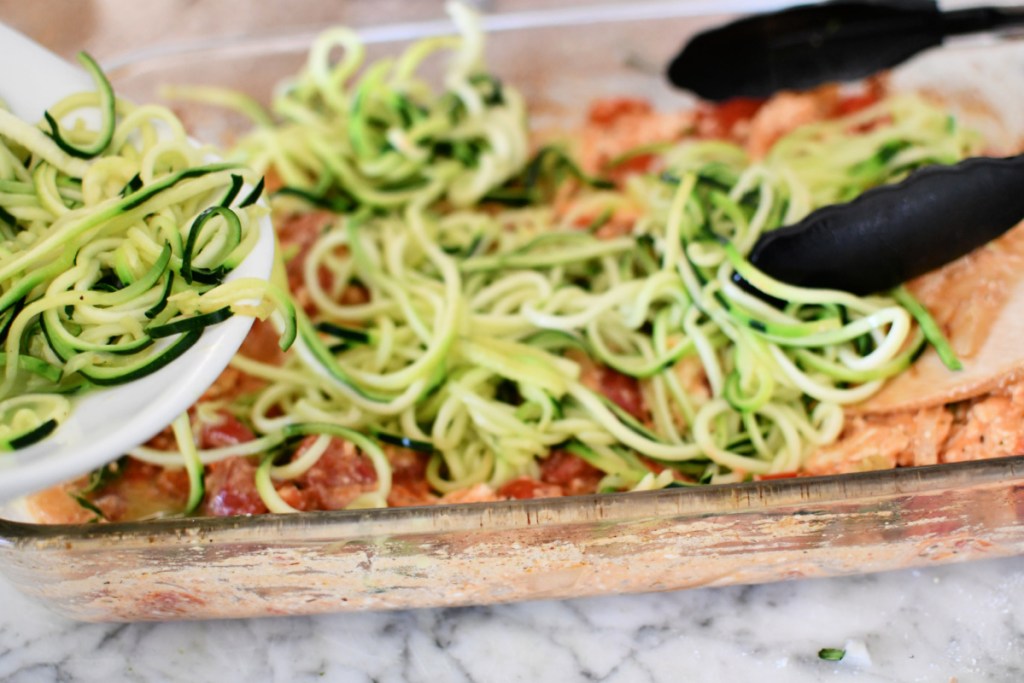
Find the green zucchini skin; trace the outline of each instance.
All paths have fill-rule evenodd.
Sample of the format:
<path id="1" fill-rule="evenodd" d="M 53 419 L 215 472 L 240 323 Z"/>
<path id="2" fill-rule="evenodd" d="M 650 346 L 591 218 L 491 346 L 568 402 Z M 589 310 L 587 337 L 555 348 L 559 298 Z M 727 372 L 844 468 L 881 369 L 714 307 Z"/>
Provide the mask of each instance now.
<path id="1" fill-rule="evenodd" d="M 91 56 L 81 51 L 78 55 L 78 60 L 93 79 L 100 97 L 99 107 L 102 120 L 100 127 L 100 132 L 94 144 L 84 147 L 77 147 L 67 142 L 61 134 L 59 125 L 48 111 L 44 112 L 44 117 L 50 128 L 50 136 L 60 149 L 73 157 L 83 159 L 90 159 L 102 155 L 109 145 L 113 137 L 116 124 L 116 100 L 112 86 L 103 71 Z"/>
<path id="2" fill-rule="evenodd" d="M 433 444 L 429 442 L 413 439 L 402 435 L 380 430 L 373 430 L 373 435 L 382 443 L 407 449 L 422 453 L 430 454 L 435 451 Z"/>
<path id="3" fill-rule="evenodd" d="M 7 450 L 16 450 L 27 447 L 42 440 L 55 431 L 58 425 L 57 420 L 51 419 L 44 422 L 30 430 L 0 443 L 0 448 Z"/>

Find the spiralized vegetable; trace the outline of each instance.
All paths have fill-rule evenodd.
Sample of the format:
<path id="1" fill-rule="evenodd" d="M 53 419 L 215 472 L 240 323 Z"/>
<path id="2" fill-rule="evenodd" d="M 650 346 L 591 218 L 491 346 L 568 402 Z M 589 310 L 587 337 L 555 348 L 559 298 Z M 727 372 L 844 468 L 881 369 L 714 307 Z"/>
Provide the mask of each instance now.
<path id="1" fill-rule="evenodd" d="M 636 490 L 697 483 L 717 483 L 797 470 L 811 451 L 836 439 L 843 426 L 843 407 L 873 395 L 886 379 L 908 367 L 927 341 L 945 343 L 907 291 L 869 297 L 789 286 L 756 271 L 745 258 L 759 235 L 929 163 L 951 163 L 976 150 L 978 139 L 921 97 L 894 96 L 851 116 L 799 128 L 756 161 L 731 142 L 691 140 L 643 149 L 657 155 L 663 174 L 632 174 L 620 188 L 582 174 L 563 151 L 546 147 L 527 162 L 525 120 L 519 94 L 482 70 L 480 31 L 464 7 L 451 9 L 463 36 L 419 42 L 395 60 L 362 67 L 363 47 L 346 29 L 326 32 L 312 48 L 305 72 L 273 101 L 278 124 L 249 101 L 198 90 L 178 90 L 176 95 L 238 104 L 259 126 L 236 150 L 258 169 L 278 173 L 284 186 L 274 197 L 278 213 L 327 207 L 338 214 L 305 257 L 303 286 L 316 313 L 300 317 L 296 350 L 281 367 L 238 355 L 232 366 L 267 383 L 260 391 L 226 407 L 255 431 L 258 440 L 198 453 L 206 465 L 235 456 L 261 457 L 257 489 L 271 512 L 293 511 L 273 486 L 300 477 L 324 454 L 329 435 L 353 441 L 373 462 L 379 486 L 353 506 L 386 505 L 392 474 L 379 442 L 432 453 L 426 476 L 433 490 L 442 494 L 538 474 L 539 462 L 555 448 L 566 449 L 605 473 L 600 490 Z M 599 392 L 586 377 L 596 365 L 638 379 L 647 414 L 632 415 Z M 607 218 L 620 209 L 638 217 L 629 232 L 608 238 L 577 226 L 576 215 L 555 209 L 554 193 Z M 453 50 L 439 96 L 415 72 L 426 55 L 441 48 Z M 323 435 L 294 462 L 281 461 L 279 446 L 296 435 Z M 180 455 L 142 447 L 133 456 L 160 465 L 180 463 Z M 366 291 L 365 303 L 346 303 L 342 294 L 353 287 Z"/>
<path id="2" fill-rule="evenodd" d="M 39 127 L 25 123 L 9 112 L 0 110 L 0 340 L 3 344 L 3 377 L 0 383 L 0 447 L 11 449 L 28 445 L 52 431 L 74 409 L 70 398 L 99 386 L 128 382 L 163 367 L 190 347 L 206 327 L 239 312 L 265 317 L 272 311 L 267 283 L 252 280 L 222 281 L 246 257 L 259 237 L 257 220 L 266 211 L 255 204 L 262 186 L 252 172 L 236 164 L 208 162 L 210 151 L 190 142 L 179 120 L 166 107 L 136 106 L 115 97 L 104 75 L 87 55 L 80 59 L 96 80 L 97 92 L 73 95 L 51 106 Z M 99 126 L 86 123 L 98 110 Z"/>
<path id="3" fill-rule="evenodd" d="M 235 107 L 258 127 L 237 147 L 238 157 L 260 173 L 273 169 L 285 186 L 277 195 L 294 195 L 339 213 L 367 207 L 394 211 L 412 202 L 426 203 L 443 198 L 457 206 L 470 206 L 515 174 L 528 159 L 525 106 L 518 92 L 505 88 L 482 68 L 483 39 L 475 15 L 461 5 L 453 5 L 452 15 L 462 32 L 462 38 L 443 37 L 419 41 L 395 60 L 382 60 L 368 66 L 356 77 L 364 58 L 364 48 L 357 35 L 347 28 L 335 28 L 323 34 L 311 48 L 305 70 L 297 79 L 280 87 L 271 110 L 281 119 L 276 125 L 256 104 L 237 94 L 226 97 L 210 89 L 172 88 L 167 94 L 223 103 Z M 450 59 L 444 78 L 444 91 L 438 95 L 418 72 L 436 53 L 448 52 Z M 331 54 L 340 49 L 340 60 L 331 62 Z"/>

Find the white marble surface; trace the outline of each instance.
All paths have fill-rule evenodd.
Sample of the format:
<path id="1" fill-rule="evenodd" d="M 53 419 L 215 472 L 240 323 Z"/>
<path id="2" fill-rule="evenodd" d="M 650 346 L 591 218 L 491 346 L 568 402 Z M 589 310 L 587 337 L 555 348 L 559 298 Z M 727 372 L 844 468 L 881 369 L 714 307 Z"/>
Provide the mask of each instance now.
<path id="1" fill-rule="evenodd" d="M 443 683 L 449 681 L 505 682 L 647 681 L 872 682 L 1024 682 L 1024 557 L 867 576 L 633 596 L 622 596 L 487 607 L 235 621 L 147 624 L 77 624 L 55 616 L 19 594 L 0 577 L 0 681 L 12 683 L 103 681 L 358 681 Z M 819 648 L 846 646 L 850 653 L 839 663 L 818 660 Z"/>

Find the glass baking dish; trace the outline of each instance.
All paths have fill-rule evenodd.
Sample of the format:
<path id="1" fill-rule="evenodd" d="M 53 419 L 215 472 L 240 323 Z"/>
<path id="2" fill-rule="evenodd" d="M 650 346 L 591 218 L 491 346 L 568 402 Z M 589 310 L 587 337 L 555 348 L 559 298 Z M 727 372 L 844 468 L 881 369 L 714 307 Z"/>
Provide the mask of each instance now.
<path id="1" fill-rule="evenodd" d="M 1024 553 L 1024 456 L 912 469 L 599 496 L 394 509 L 78 526 L 43 526 L 26 521 L 15 504 L 0 514 L 0 571 L 21 590 L 71 618 L 87 620 L 149 620 L 242 617 L 354 610 L 443 606 L 663 590 L 868 572 Z M 487 18 L 489 64 L 499 76 L 521 89 L 544 125 L 577 122 L 589 100 L 602 95 L 642 96 L 665 108 L 687 106 L 691 100 L 663 84 L 660 70 L 688 34 L 722 18 L 705 14 L 712 3 L 632 4 L 495 14 Z M 274 83 L 298 69 L 315 31 L 155 47 L 105 61 L 118 92 L 138 100 L 156 99 L 162 83 L 226 84 L 266 100 Z M 896 71 L 894 87 L 924 89 L 940 97 L 986 134 L 992 151 L 1018 150 L 1024 137 L 1024 49 L 1015 44 L 969 44 L 935 52 Z M 374 54 L 392 51 L 408 40 L 451 30 L 445 20 L 371 27 L 363 31 Z M 237 123 L 216 110 L 178 104 L 173 104 L 200 138 L 223 141 Z M 742 4 L 714 4 L 714 11 L 740 11 Z"/>

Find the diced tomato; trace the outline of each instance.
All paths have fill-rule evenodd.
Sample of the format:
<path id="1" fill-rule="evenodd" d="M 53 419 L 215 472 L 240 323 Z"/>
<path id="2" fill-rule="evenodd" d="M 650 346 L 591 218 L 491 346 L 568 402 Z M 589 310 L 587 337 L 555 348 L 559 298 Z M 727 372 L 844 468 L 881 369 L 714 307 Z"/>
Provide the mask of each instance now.
<path id="1" fill-rule="evenodd" d="M 303 511 L 308 510 L 311 502 L 310 496 L 300 489 L 292 482 L 287 482 L 276 487 L 276 492 L 286 504 L 297 510 Z"/>
<path id="2" fill-rule="evenodd" d="M 103 512 L 103 519 L 116 522 L 124 518 L 128 509 L 129 495 L 139 495 L 139 487 L 119 486 L 105 493 L 91 496 L 91 503 Z"/>
<path id="3" fill-rule="evenodd" d="M 316 464 L 294 482 L 295 486 L 306 498 L 304 509 L 319 509 L 328 510 L 343 509 L 362 493 L 372 490 L 376 485 L 377 479 L 376 472 L 371 462 L 351 444 L 340 439 L 332 438 L 327 448 L 318 460 Z M 292 459 L 297 459 L 312 446 L 318 437 L 309 435 L 301 442 Z"/>
<path id="4" fill-rule="evenodd" d="M 427 482 L 422 481 L 409 481 L 405 483 L 394 484 L 388 497 L 388 505 L 394 507 L 402 507 L 434 504 L 438 502 L 438 497 L 432 493 Z"/>
<path id="5" fill-rule="evenodd" d="M 283 180 L 277 172 L 275 168 L 271 167 L 264 173 L 264 188 L 265 196 L 268 196 L 284 186 Z"/>
<path id="6" fill-rule="evenodd" d="M 732 138 L 738 124 L 751 120 L 766 101 L 762 99 L 740 97 L 731 99 L 721 103 L 704 107 L 698 111 L 698 129 L 703 137 Z"/>
<path id="7" fill-rule="evenodd" d="M 648 114 L 652 111 L 652 106 L 648 101 L 640 99 L 621 97 L 596 100 L 591 104 L 588 114 L 588 121 L 596 125 L 607 126 L 614 124 L 618 119 L 628 116 Z"/>
<path id="8" fill-rule="evenodd" d="M 285 357 L 280 348 L 280 336 L 272 323 L 268 320 L 255 320 L 240 348 L 240 353 L 250 359 L 268 364 L 281 365 Z"/>
<path id="9" fill-rule="evenodd" d="M 392 478 L 393 484 L 405 484 L 419 482 L 424 479 L 427 466 L 430 458 L 429 454 L 398 447 L 386 447 L 385 452 L 392 469 Z"/>
<path id="10" fill-rule="evenodd" d="M 319 211 L 306 214 L 292 214 L 279 221 L 278 233 L 282 248 L 293 254 L 286 260 L 286 271 L 290 290 L 295 300 L 311 316 L 318 312 L 307 290 L 305 278 L 305 262 L 312 247 L 325 229 L 335 217 L 327 211 Z M 364 303 L 370 299 L 366 289 L 357 285 L 348 285 L 341 293 L 339 299 L 342 304 L 349 305 Z M 334 277 L 331 271 L 321 266 L 317 272 L 317 278 L 320 289 L 329 292 L 334 288 Z"/>
<path id="11" fill-rule="evenodd" d="M 656 158 L 654 154 L 638 154 L 616 165 L 613 170 L 613 173 L 624 177 L 630 175 L 649 171 L 653 162 Z"/>
<path id="12" fill-rule="evenodd" d="M 618 186 L 622 186 L 629 177 L 635 175 L 650 172 L 652 169 L 657 158 L 654 154 L 639 154 L 628 159 L 615 164 L 614 166 L 604 171 L 602 175 L 608 178 Z"/>
<path id="13" fill-rule="evenodd" d="M 279 348 L 279 335 L 271 322 L 255 320 L 240 348 L 240 354 L 248 358 L 264 363 L 278 366 L 284 363 L 285 355 Z M 245 373 L 234 367 L 227 367 L 201 397 L 199 403 L 216 401 L 229 402 L 243 394 L 258 392 L 267 384 L 264 380 Z"/>
<path id="14" fill-rule="evenodd" d="M 755 480 L 764 481 L 794 478 L 800 475 L 794 471 L 792 472 L 784 472 L 768 474 L 763 474 L 755 475 Z"/>
<path id="15" fill-rule="evenodd" d="M 267 509 L 256 489 L 255 482 L 256 463 L 253 459 L 242 457 L 233 457 L 213 464 L 208 467 L 205 479 L 206 487 L 206 495 L 202 508 L 205 514 L 217 516 L 227 516 L 266 513 Z"/>
<path id="16" fill-rule="evenodd" d="M 866 87 L 863 91 L 851 94 L 841 96 L 835 108 L 835 116 L 839 117 L 854 113 L 875 104 L 884 97 L 886 88 L 885 84 L 879 78 L 874 78 L 869 80 Z"/>
<path id="17" fill-rule="evenodd" d="M 656 171 L 656 162 L 661 158 L 657 155 L 636 153 L 650 145 L 669 143 L 692 134 L 696 117 L 693 112 L 657 112 L 648 101 L 630 98 L 612 98 L 594 102 L 589 111 L 588 119 L 575 141 L 579 152 L 574 156 L 581 169 L 621 184 L 633 173 Z M 609 162 L 621 160 L 625 153 L 631 157 L 610 167 Z M 562 185 L 571 195 L 573 184 Z M 558 209 L 557 197 L 554 205 Z"/>
<path id="18" fill-rule="evenodd" d="M 443 504 L 456 504 L 467 503 L 494 502 L 502 499 L 487 483 L 479 483 L 466 489 L 461 489 L 444 494 L 439 501 Z"/>
<path id="19" fill-rule="evenodd" d="M 562 488 L 558 485 L 546 483 L 527 477 L 521 477 L 510 481 L 499 488 L 497 492 L 499 497 L 518 499 L 526 499 L 560 497 L 564 494 Z"/>
<path id="20" fill-rule="evenodd" d="M 127 458 L 122 461 L 122 473 L 109 484 L 107 488 L 116 488 L 120 482 L 134 485 L 150 483 L 156 487 L 157 491 L 165 496 L 180 497 L 183 501 L 187 496 L 189 485 L 188 475 L 184 468 L 167 468 L 147 463 L 131 458 Z"/>
<path id="21" fill-rule="evenodd" d="M 437 497 L 431 491 L 426 479 L 427 465 L 430 460 L 430 455 L 393 446 L 386 446 L 384 452 L 391 466 L 391 492 L 387 498 L 387 504 L 398 508 L 416 505 L 432 505 L 437 502 Z"/>
<path id="22" fill-rule="evenodd" d="M 877 96 L 869 92 L 842 98 L 837 105 L 836 110 L 836 116 L 839 117 L 854 113 L 875 104 L 878 100 Z"/>
<path id="23" fill-rule="evenodd" d="M 308 250 L 316 241 L 334 217 L 329 211 L 313 211 L 311 212 L 290 214 L 282 218 L 277 225 L 277 234 L 282 246 L 287 249 L 295 247 L 301 250 Z"/>
<path id="24" fill-rule="evenodd" d="M 151 480 L 159 474 L 164 468 L 132 458 L 128 458 L 118 463 L 120 472 L 114 481 L 123 481 L 132 483 Z"/>
<path id="25" fill-rule="evenodd" d="M 558 485 L 566 494 L 577 495 L 595 492 L 598 484 L 604 473 L 577 456 L 564 450 L 554 450 L 544 459 L 540 463 L 542 482 Z"/>
<path id="26" fill-rule="evenodd" d="M 605 396 L 631 415 L 640 420 L 644 419 L 646 411 L 639 383 L 637 379 L 608 368 L 602 368 L 601 379 L 601 391 Z"/>
<path id="27" fill-rule="evenodd" d="M 643 420 L 646 416 L 646 409 L 638 380 L 634 378 L 597 363 L 586 354 L 571 349 L 566 356 L 579 364 L 581 369 L 580 382 L 589 389 L 605 396 L 631 415 L 639 420 Z"/>
<path id="28" fill-rule="evenodd" d="M 214 424 L 204 424 L 200 431 L 199 438 L 199 447 L 203 449 L 211 449 L 232 446 L 254 440 L 255 436 L 250 429 L 243 424 L 239 419 L 230 413 L 222 412 L 220 421 Z"/>
<path id="29" fill-rule="evenodd" d="M 292 255 L 287 259 L 285 266 L 290 290 L 307 312 L 311 313 L 315 310 L 305 294 L 304 273 L 305 261 L 313 245 L 333 218 L 333 214 L 325 211 L 289 215 L 279 221 L 277 227 L 279 240 L 283 249 Z M 318 274 L 321 286 L 330 287 L 330 274 L 325 271 Z"/>

